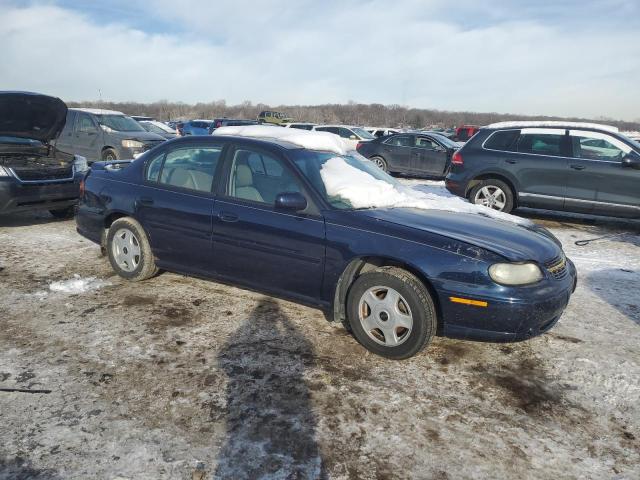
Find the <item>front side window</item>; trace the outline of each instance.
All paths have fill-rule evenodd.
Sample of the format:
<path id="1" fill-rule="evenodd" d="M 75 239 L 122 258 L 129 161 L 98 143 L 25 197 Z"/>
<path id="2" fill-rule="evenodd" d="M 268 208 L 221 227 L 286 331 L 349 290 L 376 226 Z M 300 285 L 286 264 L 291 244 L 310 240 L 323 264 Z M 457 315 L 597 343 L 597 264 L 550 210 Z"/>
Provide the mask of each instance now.
<path id="1" fill-rule="evenodd" d="M 271 154 L 246 148 L 236 150 L 233 158 L 227 190 L 229 197 L 261 203 L 267 205 L 274 205 L 277 194 L 288 192 L 301 192 L 299 185 L 293 174 L 284 164 L 283 160 Z"/>
<path id="2" fill-rule="evenodd" d="M 87 133 L 96 131 L 95 125 L 89 115 L 85 114 L 79 114 L 78 121 L 78 131 Z"/>
<path id="3" fill-rule="evenodd" d="M 408 135 L 394 135 L 383 143 L 393 146 L 406 147 L 413 147 L 414 140 L 412 136 Z"/>
<path id="4" fill-rule="evenodd" d="M 350 130 L 346 128 L 341 128 L 343 127 L 339 128 L 339 133 L 340 137 L 348 139 L 350 139 L 352 136 L 357 138 L 355 134 Z"/>
<path id="5" fill-rule="evenodd" d="M 339 131 L 337 127 L 318 127 L 317 126 L 316 131 L 321 131 L 328 132 L 334 134 L 338 134 L 339 132 Z"/>
<path id="6" fill-rule="evenodd" d="M 147 166 L 147 179 L 164 185 L 208 193 L 212 191 L 214 175 L 220 158 L 221 146 L 205 147 L 182 148 L 168 152 L 166 155 L 154 158 Z"/>
<path id="7" fill-rule="evenodd" d="M 596 132 L 572 130 L 570 134 L 573 156 L 572 157 L 593 160 L 621 162 L 623 157 L 631 151 L 631 148 L 621 141 L 607 134 Z"/>
<path id="8" fill-rule="evenodd" d="M 416 147 L 428 150 L 442 150 L 442 148 L 438 143 L 431 139 L 426 137 L 417 137 L 416 140 Z"/>
<path id="9" fill-rule="evenodd" d="M 565 130 L 555 129 L 529 128 L 531 129 L 522 129 L 518 144 L 518 152 L 525 153 L 549 156 L 564 156 L 563 140 L 565 137 Z"/>

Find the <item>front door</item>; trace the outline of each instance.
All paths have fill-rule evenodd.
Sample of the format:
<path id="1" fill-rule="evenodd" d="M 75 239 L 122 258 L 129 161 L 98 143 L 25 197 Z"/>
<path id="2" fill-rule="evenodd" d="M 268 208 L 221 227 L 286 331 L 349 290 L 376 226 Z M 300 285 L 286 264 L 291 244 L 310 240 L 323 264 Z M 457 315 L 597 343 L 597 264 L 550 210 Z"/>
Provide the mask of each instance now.
<path id="1" fill-rule="evenodd" d="M 77 154 L 85 157 L 90 162 L 101 160 L 102 134 L 101 128 L 97 125 L 89 114 L 82 112 L 77 112 L 73 143 Z"/>
<path id="2" fill-rule="evenodd" d="M 215 268 L 220 275 L 257 289 L 268 290 L 287 296 L 303 297 L 313 301 L 319 297 L 322 283 L 325 248 L 325 229 L 323 217 L 313 213 L 313 206 L 302 212 L 283 211 L 275 208 L 274 204 L 277 193 L 298 192 L 310 198 L 285 158 L 255 147 L 238 146 L 232 154 L 225 170 L 226 185 L 214 208 L 213 229 Z"/>
<path id="3" fill-rule="evenodd" d="M 136 216 L 148 234 L 153 251 L 160 264 L 181 271 L 200 273 L 207 275 L 212 274 L 212 218 L 215 202 L 213 191 L 213 182 L 221 160 L 222 146 L 208 144 L 200 146 L 191 145 L 187 147 L 181 146 L 164 152 L 149 160 L 146 165 L 146 181 L 136 201 Z"/>
<path id="4" fill-rule="evenodd" d="M 412 158 L 412 169 L 415 173 L 433 176 L 443 176 L 446 168 L 448 157 L 448 152 L 444 147 L 434 140 L 425 136 L 416 136 L 416 141 L 414 150 L 415 154 Z"/>

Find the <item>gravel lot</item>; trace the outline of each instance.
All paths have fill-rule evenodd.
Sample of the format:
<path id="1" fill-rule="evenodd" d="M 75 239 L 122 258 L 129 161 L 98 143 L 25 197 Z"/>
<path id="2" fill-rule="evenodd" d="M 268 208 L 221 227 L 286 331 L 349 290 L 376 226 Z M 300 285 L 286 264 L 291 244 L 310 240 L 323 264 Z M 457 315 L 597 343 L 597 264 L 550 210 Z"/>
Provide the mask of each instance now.
<path id="1" fill-rule="evenodd" d="M 76 235 L 74 221 L 55 221 L 45 213 L 0 218 L 0 388 L 43 389 L 51 393 L 0 392 L 0 479 L 98 479 L 321 478 L 341 479 L 580 478 L 640 479 L 640 223 L 534 212 L 523 213 L 554 231 L 579 269 L 579 286 L 559 324 L 548 334 L 523 343 L 498 345 L 436 339 L 426 351 L 405 362 L 394 362 L 368 354 L 343 328 L 328 323 L 320 311 L 224 285 L 167 273 L 143 283 L 130 284 L 115 276 L 95 245 Z M 107 282 L 101 288 L 78 294 L 50 290 L 51 282 L 71 280 L 75 275 Z M 605 236 L 582 247 L 573 241 Z M 428 181 L 425 188 L 442 191 L 441 185 Z"/>

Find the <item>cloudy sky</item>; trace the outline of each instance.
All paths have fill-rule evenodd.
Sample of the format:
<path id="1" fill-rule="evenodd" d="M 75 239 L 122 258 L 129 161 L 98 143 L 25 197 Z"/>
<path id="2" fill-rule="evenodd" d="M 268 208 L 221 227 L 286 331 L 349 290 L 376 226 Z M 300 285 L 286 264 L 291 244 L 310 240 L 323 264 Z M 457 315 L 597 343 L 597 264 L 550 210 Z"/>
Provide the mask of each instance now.
<path id="1" fill-rule="evenodd" d="M 640 0 L 265 0 L 104 0 L 98 1 L 66 0 L 30 1 L 0 0 L 0 88 L 37 91 L 75 100 L 147 101 L 166 99 L 192 103 L 224 99 L 230 104 L 248 100 L 273 104 L 306 104 L 355 102 L 393 104 L 430 108 L 640 120 Z"/>

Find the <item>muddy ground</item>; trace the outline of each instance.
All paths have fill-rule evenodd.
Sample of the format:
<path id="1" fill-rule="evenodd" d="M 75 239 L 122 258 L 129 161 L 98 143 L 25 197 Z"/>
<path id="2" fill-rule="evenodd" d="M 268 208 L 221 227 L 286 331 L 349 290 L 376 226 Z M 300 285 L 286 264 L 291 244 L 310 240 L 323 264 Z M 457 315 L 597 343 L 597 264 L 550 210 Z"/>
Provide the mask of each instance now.
<path id="1" fill-rule="evenodd" d="M 518 344 L 485 344 L 436 338 L 428 349 L 409 361 L 395 362 L 368 354 L 343 328 L 328 323 L 319 311 L 244 290 L 166 272 L 144 283 L 132 284 L 115 277 L 98 247 L 76 235 L 74 221 L 56 221 L 44 213 L 0 218 L 0 388 L 37 389 L 43 393 L 0 391 L 0 479 L 80 479 L 329 478 L 333 479 L 588 478 L 640 478 L 640 223 L 525 212 L 527 216 L 548 227 L 561 239 L 580 270 L 579 286 L 559 324 L 549 334 Z M 111 284 L 83 294 L 51 292 L 49 284 L 75 276 L 104 279 Z M 604 237 L 585 246 L 576 246 L 574 240 Z"/>

